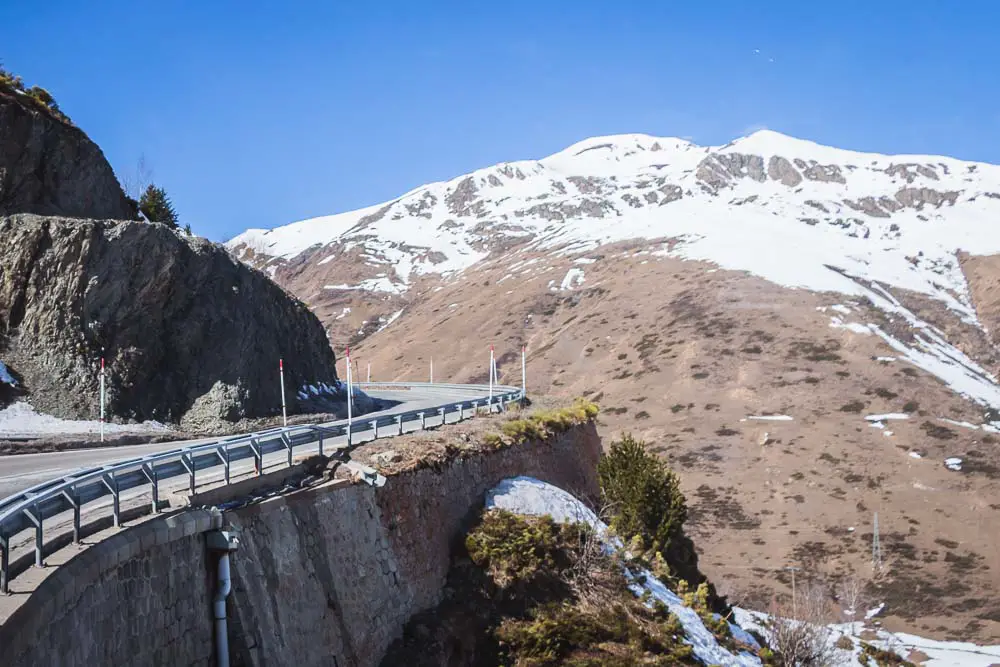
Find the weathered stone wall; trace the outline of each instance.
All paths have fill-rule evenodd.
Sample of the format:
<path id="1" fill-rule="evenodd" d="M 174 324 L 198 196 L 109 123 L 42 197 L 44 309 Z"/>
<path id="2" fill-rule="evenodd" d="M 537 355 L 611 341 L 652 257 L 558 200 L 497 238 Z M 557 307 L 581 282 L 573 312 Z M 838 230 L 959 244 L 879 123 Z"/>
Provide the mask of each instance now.
<path id="1" fill-rule="evenodd" d="M 412 614 L 437 605 L 448 573 L 452 543 L 481 505 L 486 491 L 505 478 L 529 474 L 585 496 L 597 494 L 596 466 L 602 447 L 593 423 L 587 423 L 547 442 L 531 442 L 496 451 L 471 453 L 443 464 L 390 476 L 384 488 L 334 481 L 228 512 L 196 509 L 147 520 L 85 550 L 49 575 L 0 628 L 0 662 L 4 667 L 116 665 L 214 665 L 211 599 L 215 585 L 216 557 L 207 550 L 204 533 L 227 525 L 239 533 L 240 543 L 231 560 L 234 588 L 228 602 L 232 665 L 376 666 Z"/>
<path id="2" fill-rule="evenodd" d="M 221 527 L 222 515 L 200 509 L 142 523 L 83 551 L 43 581 L 36 591 L 0 628 L 0 663 L 7 667 L 125 665 L 214 665 L 214 645 L 210 603 L 214 586 L 215 562 L 209 562 L 203 532 Z"/>
<path id="3" fill-rule="evenodd" d="M 230 633 L 233 664 L 258 666 L 284 664 L 364 667 L 378 664 L 411 615 L 437 604 L 447 577 L 453 540 L 460 536 L 465 522 L 481 506 L 485 493 L 505 477 L 531 475 L 583 495 L 597 494 L 596 465 L 602 447 L 594 425 L 587 423 L 547 443 L 529 443 L 497 452 L 475 454 L 438 468 L 426 468 L 389 477 L 385 487 L 377 489 L 364 485 L 321 487 L 278 498 L 226 514 L 226 520 L 240 532 L 241 546 L 233 560 L 234 592 L 230 604 L 234 618 Z"/>

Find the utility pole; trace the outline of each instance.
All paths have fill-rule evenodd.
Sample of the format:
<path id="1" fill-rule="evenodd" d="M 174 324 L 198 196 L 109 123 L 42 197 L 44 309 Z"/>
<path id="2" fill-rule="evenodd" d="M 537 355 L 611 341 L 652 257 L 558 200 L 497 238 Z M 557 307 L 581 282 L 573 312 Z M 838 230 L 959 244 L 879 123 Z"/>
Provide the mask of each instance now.
<path id="1" fill-rule="evenodd" d="M 795 573 L 802 568 L 795 566 L 786 566 L 785 569 L 791 571 L 792 580 L 793 598 L 793 620 L 797 620 L 797 604 L 796 581 L 796 577 Z"/>
<path id="2" fill-rule="evenodd" d="M 873 570 L 876 574 L 881 570 L 882 564 L 882 556 L 879 531 L 878 512 L 874 513 L 873 529 L 872 552 L 872 562 Z"/>

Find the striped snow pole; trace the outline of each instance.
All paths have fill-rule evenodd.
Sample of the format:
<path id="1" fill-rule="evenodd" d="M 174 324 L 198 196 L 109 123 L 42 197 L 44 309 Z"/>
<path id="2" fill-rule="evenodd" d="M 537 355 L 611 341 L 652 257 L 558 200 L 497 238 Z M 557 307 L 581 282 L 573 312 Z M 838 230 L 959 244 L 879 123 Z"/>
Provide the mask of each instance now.
<path id="1" fill-rule="evenodd" d="M 522 345 L 522 400 L 526 399 L 526 345 Z"/>
<path id="2" fill-rule="evenodd" d="M 495 362 L 494 347 L 491 343 L 490 348 L 489 384 L 489 390 L 488 413 L 492 408 L 492 402 L 494 382 L 495 372 Z"/>
<path id="3" fill-rule="evenodd" d="M 100 439 L 103 443 L 105 438 L 104 431 L 106 402 L 105 393 L 105 359 L 103 356 L 100 362 L 99 385 L 99 400 L 100 406 L 99 410 L 100 414 Z"/>
<path id="4" fill-rule="evenodd" d="M 352 378 L 349 347 L 346 349 L 347 381 L 348 388 L 347 393 L 347 441 L 348 447 L 351 443 L 352 411 L 353 396 Z"/>
<path id="5" fill-rule="evenodd" d="M 286 402 L 283 367 L 283 359 L 279 357 L 279 370 L 280 384 L 283 420 L 283 425 L 287 427 L 287 415 Z"/>

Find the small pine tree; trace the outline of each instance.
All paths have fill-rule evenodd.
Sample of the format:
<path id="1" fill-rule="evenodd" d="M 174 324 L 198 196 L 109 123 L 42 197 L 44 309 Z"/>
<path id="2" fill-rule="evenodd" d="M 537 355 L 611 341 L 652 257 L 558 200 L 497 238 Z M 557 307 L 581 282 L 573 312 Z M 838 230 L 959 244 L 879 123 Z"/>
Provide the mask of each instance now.
<path id="1" fill-rule="evenodd" d="M 143 194 L 139 202 L 139 209 L 149 221 L 163 223 L 174 229 L 178 228 L 178 217 L 164 189 L 150 184 Z"/>
<path id="2" fill-rule="evenodd" d="M 186 224 L 184 228 L 185 234 L 188 236 L 192 236 L 192 232 L 190 224 Z"/>

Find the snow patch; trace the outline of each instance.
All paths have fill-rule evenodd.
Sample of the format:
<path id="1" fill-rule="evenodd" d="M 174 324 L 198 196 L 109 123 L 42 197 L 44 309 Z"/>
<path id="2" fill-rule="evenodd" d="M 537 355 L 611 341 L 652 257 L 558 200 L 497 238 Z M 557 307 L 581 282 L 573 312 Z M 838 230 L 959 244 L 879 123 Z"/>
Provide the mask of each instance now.
<path id="1" fill-rule="evenodd" d="M 909 415 L 905 413 L 888 413 L 884 414 L 870 415 L 865 417 L 866 420 L 871 421 L 902 420 L 909 419 Z"/>
<path id="2" fill-rule="evenodd" d="M 791 421 L 794 419 L 792 416 L 784 415 L 750 415 L 745 418 L 751 420 L 768 421 Z"/>
<path id="3" fill-rule="evenodd" d="M 0 360 L 0 382 L 7 384 L 13 387 L 19 386 L 17 382 L 10 373 L 8 367 Z"/>
<path id="4" fill-rule="evenodd" d="M 945 460 L 945 465 L 949 470 L 956 471 L 961 471 L 962 467 L 963 459 L 958 457 L 950 457 Z"/>
<path id="5" fill-rule="evenodd" d="M 76 420 L 65 420 L 37 412 L 28 402 L 14 402 L 0 412 L 0 436 L 14 436 L 31 437 L 51 435 L 80 434 L 96 434 L 100 432 L 101 426 L 100 421 Z M 149 421 L 139 424 L 124 424 L 104 423 L 105 434 L 146 433 L 155 433 L 170 432 L 172 429 L 159 422 Z"/>
<path id="6" fill-rule="evenodd" d="M 562 281 L 559 289 L 565 291 L 578 286 L 584 282 L 584 271 L 576 267 L 569 269 Z"/>

